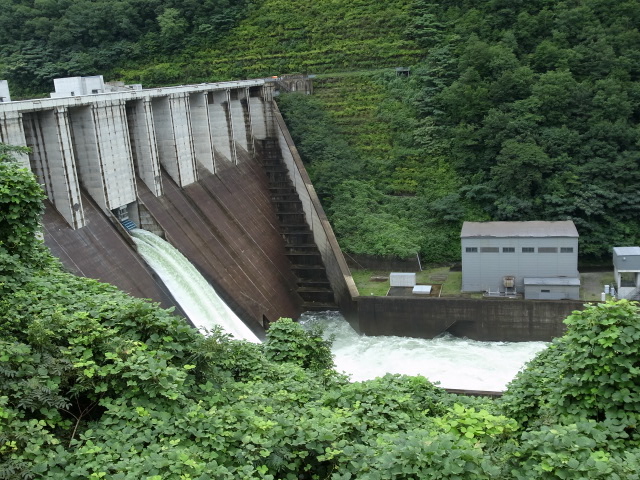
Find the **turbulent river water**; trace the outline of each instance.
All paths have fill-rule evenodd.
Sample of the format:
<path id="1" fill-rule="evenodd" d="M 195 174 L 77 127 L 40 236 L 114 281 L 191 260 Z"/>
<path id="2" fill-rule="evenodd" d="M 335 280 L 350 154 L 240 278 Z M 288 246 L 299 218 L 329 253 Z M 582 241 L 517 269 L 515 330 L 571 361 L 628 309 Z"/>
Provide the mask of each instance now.
<path id="1" fill-rule="evenodd" d="M 402 337 L 371 337 L 359 335 L 339 313 L 333 312 L 305 313 L 300 321 L 307 326 L 318 325 L 323 328 L 327 337 L 333 337 L 333 352 L 337 370 L 350 374 L 352 380 L 358 381 L 370 379 L 389 373 L 398 373 L 410 375 L 422 375 L 446 388 L 494 391 L 502 391 L 524 365 L 548 344 L 541 342 L 484 342 L 462 339 L 447 335 L 430 340 Z"/>
<path id="2" fill-rule="evenodd" d="M 370 337 L 359 335 L 339 313 L 333 312 L 305 313 L 300 320 L 304 326 L 320 325 L 328 338 L 333 337 L 333 352 L 337 369 L 350 375 L 353 381 L 367 380 L 389 373 L 398 373 L 412 375 L 422 375 L 446 388 L 494 391 L 501 391 L 525 363 L 546 346 L 543 342 L 508 343 L 504 342 L 482 342 L 456 338 L 449 335 L 430 340 L 401 337 Z M 131 232 L 140 254 L 161 278 L 181 307 L 197 328 L 203 331 L 218 325 L 236 338 L 256 342 L 260 341 L 220 298 L 215 291 L 188 260 L 171 245 L 152 233 L 137 228 Z"/>

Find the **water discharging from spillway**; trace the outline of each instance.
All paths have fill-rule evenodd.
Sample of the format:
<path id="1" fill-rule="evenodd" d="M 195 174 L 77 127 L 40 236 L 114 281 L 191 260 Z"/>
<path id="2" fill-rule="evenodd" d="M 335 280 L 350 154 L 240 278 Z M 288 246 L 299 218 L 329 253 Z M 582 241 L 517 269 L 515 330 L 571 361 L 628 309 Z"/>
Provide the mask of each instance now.
<path id="1" fill-rule="evenodd" d="M 430 340 L 402 337 L 370 337 L 358 335 L 337 311 L 303 314 L 301 321 L 302 325 L 320 325 L 325 331 L 325 336 L 334 336 L 333 352 L 337 370 L 350 374 L 353 381 L 367 380 L 389 373 L 398 373 L 410 375 L 422 375 L 446 388 L 494 391 L 501 391 L 523 365 L 547 345 L 543 342 L 482 342 L 446 336 Z M 160 277 L 193 323 L 200 329 L 210 329 L 217 324 L 236 338 L 256 342 L 260 341 L 219 297 L 213 289 L 188 260 L 172 246 L 157 236 L 144 230 L 136 229 L 131 232 L 140 254 Z"/>
<path id="2" fill-rule="evenodd" d="M 260 343 L 259 339 L 235 314 L 217 294 L 211 286 L 190 262 L 176 249 L 167 242 L 153 233 L 140 229 L 133 229 L 131 233 L 141 255 L 162 280 L 180 306 L 196 327 L 202 331 L 210 329 L 217 325 L 237 339 L 247 340 L 256 343 Z"/>
<path id="3" fill-rule="evenodd" d="M 332 349 L 337 370 L 350 374 L 352 381 L 368 380 L 389 373 L 397 373 L 411 375 L 422 375 L 434 382 L 440 382 L 440 387 L 469 390 L 502 391 L 524 365 L 548 344 L 541 342 L 484 342 L 462 339 L 447 335 L 430 340 L 402 337 L 370 337 L 359 335 L 340 314 L 333 312 L 308 313 L 301 318 L 302 325 L 319 325 L 324 329 L 326 337 L 334 336 Z"/>

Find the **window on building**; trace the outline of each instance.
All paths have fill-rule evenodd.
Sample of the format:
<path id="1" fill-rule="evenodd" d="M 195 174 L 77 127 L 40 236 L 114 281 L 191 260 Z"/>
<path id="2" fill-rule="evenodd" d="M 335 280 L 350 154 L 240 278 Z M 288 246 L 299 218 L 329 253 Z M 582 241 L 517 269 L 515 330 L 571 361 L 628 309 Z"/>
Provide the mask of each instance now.
<path id="1" fill-rule="evenodd" d="M 499 252 L 499 248 L 497 247 L 481 247 L 480 250 L 480 252 L 485 253 L 497 253 Z"/>
<path id="2" fill-rule="evenodd" d="M 556 253 L 558 252 L 558 248 L 556 247 L 539 247 L 538 249 L 538 253 Z"/>
<path id="3" fill-rule="evenodd" d="M 0 97 L 0 103 L 4 102 L 5 101 L 5 97 Z"/>
<path id="4" fill-rule="evenodd" d="M 466 250 L 464 250 L 468 253 L 476 253 L 478 252 L 478 248 L 476 247 L 466 247 Z"/>
<path id="5" fill-rule="evenodd" d="M 535 248 L 533 247 L 522 247 L 522 253 L 533 253 L 535 252 Z"/>
<path id="6" fill-rule="evenodd" d="M 561 253 L 573 253 L 573 247 L 561 247 L 560 250 Z"/>
<path id="7" fill-rule="evenodd" d="M 544 293 L 550 293 L 550 290 L 546 289 L 542 289 L 541 292 Z"/>
<path id="8" fill-rule="evenodd" d="M 92 94 L 98 94 L 99 92 L 100 91 L 96 89 L 92 89 Z"/>
<path id="9" fill-rule="evenodd" d="M 515 253 L 515 247 L 503 247 L 502 250 L 503 253 Z"/>

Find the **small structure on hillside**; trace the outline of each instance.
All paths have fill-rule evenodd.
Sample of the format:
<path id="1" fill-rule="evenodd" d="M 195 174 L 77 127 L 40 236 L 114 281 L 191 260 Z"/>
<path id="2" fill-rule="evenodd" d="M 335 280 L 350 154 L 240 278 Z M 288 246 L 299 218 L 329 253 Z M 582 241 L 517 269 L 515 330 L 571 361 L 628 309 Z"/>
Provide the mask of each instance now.
<path id="1" fill-rule="evenodd" d="M 634 246 L 632 247 L 613 247 L 613 254 L 614 274 L 617 287 L 618 298 L 635 300 L 640 299 L 640 247 Z"/>
<path id="2" fill-rule="evenodd" d="M 391 272 L 389 278 L 391 287 L 412 287 L 416 285 L 416 273 L 400 272 Z"/>
<path id="3" fill-rule="evenodd" d="M 60 98 L 74 96 L 94 95 L 97 94 L 119 92 L 143 89 L 141 84 L 126 85 L 122 82 L 104 82 L 103 75 L 93 75 L 95 76 L 54 78 L 54 87 L 55 91 L 50 94 L 51 98 Z"/>
<path id="4" fill-rule="evenodd" d="M 11 99 L 7 80 L 0 80 L 0 103 L 9 102 L 11 101 Z"/>
<path id="5" fill-rule="evenodd" d="M 573 221 L 528 221 L 524 222 L 464 222 L 461 234 L 462 252 L 462 292 L 484 292 L 492 296 L 517 296 L 524 294 L 525 298 L 536 299 L 579 299 L 580 280 L 577 265 L 578 243 L 578 233 Z"/>

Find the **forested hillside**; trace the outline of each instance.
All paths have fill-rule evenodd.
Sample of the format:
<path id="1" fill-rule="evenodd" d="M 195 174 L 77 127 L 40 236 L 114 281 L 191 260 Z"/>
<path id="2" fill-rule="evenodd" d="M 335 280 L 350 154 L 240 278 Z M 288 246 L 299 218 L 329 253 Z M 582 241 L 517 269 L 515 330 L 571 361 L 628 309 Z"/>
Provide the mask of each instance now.
<path id="1" fill-rule="evenodd" d="M 422 377 L 390 375 L 370 381 L 351 383 L 334 369 L 328 342 L 287 319 L 272 324 L 265 345 L 232 340 L 218 330 L 203 337 L 183 320 L 140 299 L 131 298 L 111 286 L 65 273 L 37 238 L 43 194 L 33 175 L 10 159 L 12 152 L 0 143 L 0 308 L 0 479 L 132 479 L 160 480 L 255 479 L 406 480 L 425 479 L 522 480 L 567 479 L 636 480 L 640 478 L 640 384 L 637 380 L 640 361 L 640 312 L 638 306 L 625 301 L 592 306 L 567 318 L 568 332 L 529 364 L 499 401 L 448 394 Z"/>
<path id="2" fill-rule="evenodd" d="M 51 91 L 53 78 L 61 76 L 103 74 L 107 78 L 153 86 L 260 77 L 295 72 L 313 73 L 390 66 L 398 62 L 406 63 L 419 58 L 419 46 L 402 36 L 403 27 L 409 22 L 411 0 L 392 0 L 385 2 L 362 0 L 346 2 L 324 1 L 319 2 L 270 0 L 245 1 L 213 0 L 200 1 L 188 0 L 52 0 L 42 1 L 2 0 L 0 4 L 0 78 L 7 78 L 17 93 L 45 93 Z"/>
<path id="3" fill-rule="evenodd" d="M 14 94 L 50 92 L 53 76 L 95 74 L 151 86 L 306 72 L 317 74 L 314 98 L 281 98 L 280 105 L 317 186 L 343 248 L 349 252 L 402 257 L 419 253 L 424 260 L 436 262 L 459 259 L 459 230 L 463 220 L 574 220 L 581 236 L 580 256 L 607 259 L 612 246 L 640 244 L 638 185 L 640 181 L 640 6 L 636 0 L 532 1 L 394 0 L 383 2 L 360 0 L 351 2 L 258 0 L 249 2 L 171 0 L 30 1 L 2 0 L 0 22 L 0 77 L 8 78 Z M 410 77 L 395 77 L 395 66 L 411 66 Z"/>
<path id="4" fill-rule="evenodd" d="M 318 99 L 282 98 L 281 105 L 301 152 L 308 160 L 344 249 L 358 253 L 410 255 L 418 250 L 429 260 L 436 261 L 458 258 L 457 237 L 462 220 L 574 220 L 581 236 L 581 256 L 608 257 L 612 246 L 640 243 L 640 198 L 635 193 L 640 182 L 640 32 L 640 3 L 595 0 L 550 2 L 534 0 L 527 2 L 469 2 L 465 1 L 415 2 L 406 36 L 415 40 L 426 52 L 424 59 L 413 66 L 410 78 L 399 78 L 377 73 L 322 79 L 315 86 Z M 310 110 L 349 144 L 344 164 L 333 152 L 332 141 L 316 143 L 308 117 Z M 361 225 L 354 225 L 351 218 L 363 218 Z M 365 131 L 360 128 L 364 124 L 373 127 Z M 402 237 L 388 244 L 385 239 Z"/>
<path id="5" fill-rule="evenodd" d="M 56 77 L 103 74 L 110 80 L 108 73 L 115 67 L 132 62 L 154 63 L 163 58 L 171 58 L 189 47 L 199 47 L 219 41 L 232 26 L 246 13 L 247 3 L 243 0 L 169 0 L 45 0 L 41 1 L 1 0 L 0 8 L 0 77 L 8 79 L 16 93 L 45 93 L 52 90 L 52 79 Z"/>

